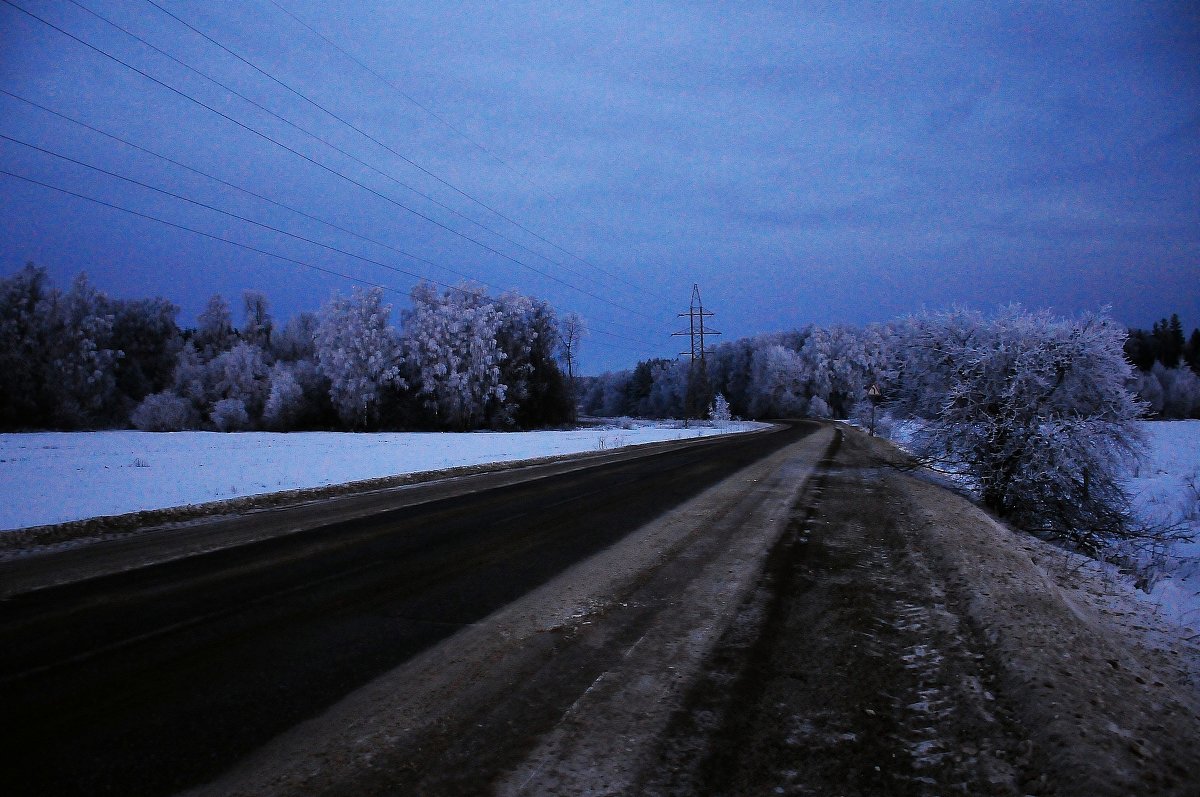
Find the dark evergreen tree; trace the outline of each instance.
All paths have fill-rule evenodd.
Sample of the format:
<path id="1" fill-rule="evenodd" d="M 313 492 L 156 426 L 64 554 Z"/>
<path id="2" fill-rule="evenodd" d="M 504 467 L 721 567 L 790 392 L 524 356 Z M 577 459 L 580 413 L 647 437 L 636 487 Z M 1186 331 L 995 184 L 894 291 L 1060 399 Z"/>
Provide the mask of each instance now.
<path id="1" fill-rule="evenodd" d="M 664 358 L 658 358 L 650 360 L 641 361 L 636 365 L 625 388 L 625 400 L 621 411 L 621 415 L 637 415 L 641 406 L 649 399 L 654 385 L 656 371 L 666 368 L 672 364 L 672 360 Z"/>
<path id="2" fill-rule="evenodd" d="M 1130 329 L 1124 348 L 1126 356 L 1135 367 L 1142 371 L 1149 371 L 1158 358 L 1156 335 L 1147 331 L 1138 329 Z"/>
<path id="3" fill-rule="evenodd" d="M 1176 367 L 1180 364 L 1184 351 L 1185 341 L 1182 324 L 1177 314 L 1172 314 L 1168 322 L 1164 322 L 1164 349 L 1161 361 L 1168 367 Z"/>
<path id="4" fill-rule="evenodd" d="M 29 263 L 12 277 L 0 281 L 0 428 L 10 429 L 43 427 L 49 420 L 48 411 L 52 405 L 47 376 L 46 356 L 50 346 L 50 315 L 56 292 L 50 282 L 45 268 Z"/>
<path id="5" fill-rule="evenodd" d="M 1200 373 L 1200 327 L 1193 330 L 1184 350 L 1184 358 L 1188 366 L 1199 375 Z"/>
<path id="6" fill-rule="evenodd" d="M 702 358 L 689 363 L 685 400 L 685 416 L 690 419 L 700 419 L 705 418 L 713 400 L 714 394 L 709 376 L 706 359 Z"/>
<path id="7" fill-rule="evenodd" d="M 1151 335 L 1154 342 L 1156 360 L 1168 368 L 1174 368 L 1179 365 L 1183 352 L 1185 341 L 1180 320 L 1177 314 L 1173 314 L 1169 320 L 1165 318 L 1153 325 Z"/>
<path id="8" fill-rule="evenodd" d="M 115 364 L 117 403 L 109 411 L 109 420 L 121 424 L 137 405 L 148 395 L 162 391 L 171 385 L 177 358 L 183 344 L 177 322 L 179 308 L 164 298 L 137 300 L 109 300 L 109 311 L 113 317 L 112 346 L 123 354 Z"/>

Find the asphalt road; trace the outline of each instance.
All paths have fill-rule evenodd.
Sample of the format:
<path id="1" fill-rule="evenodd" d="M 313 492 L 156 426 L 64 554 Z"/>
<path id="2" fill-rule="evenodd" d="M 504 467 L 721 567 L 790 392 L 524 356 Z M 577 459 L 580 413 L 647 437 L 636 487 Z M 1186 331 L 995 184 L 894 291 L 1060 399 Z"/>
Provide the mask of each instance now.
<path id="1" fill-rule="evenodd" d="M 389 511 L 237 547 L 13 596 L 0 602 L 0 794 L 168 794 L 215 777 L 248 752 L 469 623 L 473 623 L 744 466 L 808 434 L 814 426 L 798 425 L 774 433 L 711 440 L 635 459 Z"/>

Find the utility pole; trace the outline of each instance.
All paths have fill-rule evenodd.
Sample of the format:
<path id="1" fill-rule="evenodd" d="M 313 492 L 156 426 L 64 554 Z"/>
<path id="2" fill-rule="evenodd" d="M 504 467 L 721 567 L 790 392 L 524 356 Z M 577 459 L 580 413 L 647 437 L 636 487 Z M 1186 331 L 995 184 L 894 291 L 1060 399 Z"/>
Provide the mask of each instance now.
<path id="1" fill-rule="evenodd" d="M 687 394 L 685 400 L 685 421 L 693 417 L 702 417 L 706 411 L 711 400 L 706 364 L 707 347 L 704 337 L 720 335 L 720 332 L 705 327 L 705 319 L 715 314 L 704 310 L 699 290 L 698 284 L 694 284 L 689 310 L 677 316 L 689 318 L 689 329 L 672 334 L 675 336 L 689 336 L 691 345 L 689 352 L 681 352 L 681 356 L 690 356 L 691 362 L 688 377 Z"/>

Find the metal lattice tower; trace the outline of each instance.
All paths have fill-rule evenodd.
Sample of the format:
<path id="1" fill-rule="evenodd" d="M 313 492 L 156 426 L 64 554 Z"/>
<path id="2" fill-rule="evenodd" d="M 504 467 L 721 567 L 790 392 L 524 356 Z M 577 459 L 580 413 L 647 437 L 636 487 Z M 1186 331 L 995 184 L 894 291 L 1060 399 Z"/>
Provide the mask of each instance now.
<path id="1" fill-rule="evenodd" d="M 693 365 L 699 362 L 703 367 L 706 355 L 709 351 L 706 347 L 705 336 L 718 336 L 722 333 L 705 327 L 705 317 L 712 317 L 714 313 L 704 310 L 699 290 L 698 284 L 694 284 L 689 311 L 677 314 L 681 317 L 687 317 L 689 321 L 689 329 L 675 333 L 671 336 L 690 336 L 691 348 L 689 352 L 681 352 L 681 356 L 690 356 Z"/>

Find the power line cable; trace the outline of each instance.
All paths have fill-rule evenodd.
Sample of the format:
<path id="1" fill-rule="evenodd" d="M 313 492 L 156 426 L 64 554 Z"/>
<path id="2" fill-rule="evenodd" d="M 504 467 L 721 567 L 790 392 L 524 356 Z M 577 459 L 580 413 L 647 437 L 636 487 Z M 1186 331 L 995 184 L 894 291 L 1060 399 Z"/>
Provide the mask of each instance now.
<path id="1" fill-rule="evenodd" d="M 155 192 L 232 218 L 280 234 L 374 265 L 448 289 L 460 292 L 469 292 L 469 290 L 417 274 L 370 258 L 366 258 L 347 251 L 279 228 L 152 185 L 15 138 L 0 132 L 0 138 L 51 156 Z M 632 338 L 615 333 L 603 333 L 614 337 L 631 341 L 643 345 L 648 345 L 646 341 Z M 500 291 L 500 287 L 484 282 L 484 286 Z M 453 271 L 468 280 L 471 277 Z"/>
<path id="2" fill-rule="evenodd" d="M 252 197 L 260 200 L 364 241 L 390 250 L 396 253 L 433 267 L 445 270 L 469 280 L 477 281 L 488 287 L 501 290 L 498 286 L 491 284 L 428 259 L 359 233 L 233 183 L 141 146 L 130 141 L 0 87 L 0 93 L 113 140 L 131 148 L 149 155 Z"/>
<path id="3" fill-rule="evenodd" d="M 634 290 L 642 294 L 646 292 L 643 287 L 635 285 L 620 277 L 582 259 L 493 207 L 456 186 L 393 148 L 387 144 L 275 76 L 161 5 L 157 0 L 144 0 L 149 4 L 276 84 L 317 109 L 391 153 L 429 177 L 493 214 L 546 244 L 600 271 L 610 278 L 627 283 Z M 589 278 L 559 262 L 560 267 L 578 276 Z"/>
<path id="4" fill-rule="evenodd" d="M 145 219 L 157 222 L 177 229 L 236 246 L 260 254 L 275 258 L 330 275 L 342 278 L 365 285 L 378 288 L 402 295 L 405 293 L 399 289 L 349 275 L 303 261 L 278 254 L 211 233 L 206 232 L 89 196 L 0 168 L 0 173 L 46 188 L 117 210 Z"/>
<path id="5" fill-rule="evenodd" d="M 571 269 L 560 262 L 519 242 L 465 214 L 358 157 L 339 146 L 256 101 L 207 73 L 189 64 L 77 0 L 66 0 L 78 8 L 137 41 L 150 49 L 209 82 L 232 94 L 252 106 L 391 182 L 413 193 L 440 208 L 534 256 L 586 279 L 597 280 Z"/>
<path id="6" fill-rule="evenodd" d="M 0 133 L 0 139 L 9 141 L 45 154 L 158 193 L 229 217 L 280 234 L 350 257 L 420 280 L 430 282 L 453 290 L 454 286 L 373 259 L 360 256 L 347 251 L 282 229 L 217 207 L 149 184 L 85 162 L 19 139 Z M 453 272 L 465 278 L 470 279 L 467 275 Z M 486 287 L 497 288 L 493 284 Z"/>
<path id="7" fill-rule="evenodd" d="M 181 97 L 196 104 L 306 161 L 380 198 L 492 253 L 556 282 L 597 300 L 638 316 L 652 320 L 650 316 L 626 307 L 529 265 L 486 244 L 451 228 L 308 156 L 166 83 L 39 16 L 10 0 L 0 0 L 13 8 L 120 65 L 125 67 Z"/>
<path id="8" fill-rule="evenodd" d="M 4 95 L 126 146 L 229 188 L 366 242 L 389 250 L 398 254 L 429 266 L 447 271 L 465 279 L 479 283 L 498 292 L 504 291 L 501 287 L 444 265 L 359 233 L 238 185 L 174 159 L 141 146 L 128 140 L 0 87 L 0 94 Z M 611 320 L 598 321 L 593 318 L 592 323 L 603 323 L 637 328 Z M 64 157 L 58 154 L 47 151 L 47 154 Z M 97 168 L 86 164 L 79 164 L 92 168 Z M 431 282 L 438 281 L 422 277 Z M 117 175 L 113 175 L 123 179 L 128 179 Z"/>
<path id="9" fill-rule="evenodd" d="M 535 183 L 525 174 L 515 169 L 454 125 L 425 105 L 419 102 L 377 71 L 318 31 L 295 14 L 274 0 L 267 1 L 337 51 L 393 90 L 400 96 L 423 111 L 487 154 L 503 166 L 524 179 L 532 185 L 545 193 L 556 203 L 561 202 L 558 198 Z M 527 232 L 566 255 L 638 291 L 645 293 L 644 289 L 634 284 L 626 278 L 612 272 L 544 238 L 531 230 L 526 229 Z M 648 292 L 662 301 L 669 303 L 675 301 L 655 292 Z"/>
<path id="10" fill-rule="evenodd" d="M 479 222 L 359 158 L 341 147 L 297 124 L 243 94 L 227 84 L 192 66 L 76 0 L 66 0 L 77 7 L 179 65 L 283 123 L 375 173 L 473 225 L 541 259 L 586 279 L 593 279 L 586 275 L 568 268 L 561 263 L 538 252 Z M 581 290 L 576 286 L 500 252 L 390 198 L 383 197 L 401 208 L 449 232 L 510 260 L 540 275 L 577 290 Z M 626 312 L 637 312 L 608 301 Z M 356 181 L 336 173 L 364 188 Z"/>
<path id="11" fill-rule="evenodd" d="M 267 0 L 274 6 L 307 30 L 391 89 L 404 99 L 424 112 L 465 140 L 502 166 L 540 190 L 545 191 L 543 187 L 538 185 L 525 173 L 517 169 L 442 116 L 401 89 L 393 82 L 307 23 L 297 15 L 274 0 Z M 553 200 L 558 201 L 553 195 L 547 193 Z"/>
<path id="12" fill-rule="evenodd" d="M 17 179 L 141 218 L 159 223 L 172 228 L 231 245 L 252 252 L 367 286 L 377 288 L 403 296 L 407 295 L 405 291 L 397 288 L 346 274 L 298 259 L 276 253 L 251 245 L 164 219 L 83 194 L 0 168 L 0 173 Z M 610 345 L 610 348 L 616 348 L 627 351 L 649 351 L 645 349 L 634 349 L 628 346 Z M 596 333 L 612 337 L 620 337 L 597 329 Z M 443 286 L 453 290 L 462 290 L 454 286 Z"/>

